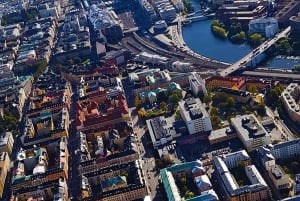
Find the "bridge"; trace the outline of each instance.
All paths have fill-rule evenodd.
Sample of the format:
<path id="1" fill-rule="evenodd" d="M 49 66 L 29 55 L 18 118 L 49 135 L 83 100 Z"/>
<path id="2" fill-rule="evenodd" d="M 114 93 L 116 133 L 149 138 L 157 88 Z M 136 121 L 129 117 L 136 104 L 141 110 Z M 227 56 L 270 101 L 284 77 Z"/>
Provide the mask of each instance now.
<path id="1" fill-rule="evenodd" d="M 206 14 L 193 16 L 187 17 L 185 18 L 184 22 L 187 21 L 189 21 L 194 22 L 208 19 L 215 16 L 215 13 L 210 13 L 212 14 Z"/>
<path id="2" fill-rule="evenodd" d="M 259 55 L 263 53 L 265 51 L 275 43 L 281 38 L 285 37 L 290 33 L 291 29 L 290 25 L 289 27 L 286 28 L 286 29 L 279 33 L 274 36 L 274 38 L 271 38 L 266 41 L 263 43 L 258 47 L 244 57 L 238 61 L 220 72 L 219 75 L 224 77 L 229 75 L 238 70 L 246 67 L 246 64 L 250 62 Z"/>

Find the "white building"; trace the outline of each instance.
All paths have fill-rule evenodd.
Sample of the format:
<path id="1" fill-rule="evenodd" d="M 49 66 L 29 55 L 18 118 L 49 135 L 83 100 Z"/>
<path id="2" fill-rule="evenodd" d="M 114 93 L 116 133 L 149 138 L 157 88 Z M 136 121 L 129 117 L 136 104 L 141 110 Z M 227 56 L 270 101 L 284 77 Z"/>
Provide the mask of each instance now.
<path id="1" fill-rule="evenodd" d="M 243 162 L 248 163 L 251 159 L 247 152 L 245 150 L 241 150 L 241 151 L 230 153 L 226 155 L 222 156 L 223 161 L 224 161 L 229 169 L 233 168 L 239 165 L 239 163 Z"/>
<path id="2" fill-rule="evenodd" d="M 276 160 L 281 159 L 286 159 L 296 157 L 300 155 L 300 139 L 297 139 L 285 142 L 274 145 L 270 145 L 266 148 L 260 146 L 257 150 L 259 154 L 262 163 L 268 172 L 270 177 L 272 180 L 277 189 L 286 189 L 291 187 L 291 183 L 289 177 L 281 168 L 281 167 L 276 164 Z"/>
<path id="3" fill-rule="evenodd" d="M 212 189 L 212 185 L 210 181 L 210 180 L 207 175 L 200 175 L 202 176 L 198 176 L 194 178 L 194 181 L 197 187 L 198 191 L 199 195 L 200 194 L 205 191 Z"/>
<path id="4" fill-rule="evenodd" d="M 259 33 L 266 37 L 267 38 L 269 38 L 273 36 L 277 33 L 279 29 L 278 27 L 278 23 L 277 19 L 273 18 L 258 18 L 260 19 L 255 19 L 250 21 L 248 26 L 249 28 L 249 32 L 250 34 L 255 33 Z"/>
<path id="5" fill-rule="evenodd" d="M 141 52 L 140 54 L 136 55 L 135 59 L 134 59 L 135 61 L 148 63 L 155 64 L 166 64 L 168 60 L 167 58 L 159 55 L 147 53 L 148 52 Z"/>
<path id="6" fill-rule="evenodd" d="M 189 98 L 187 99 L 179 102 L 179 107 L 181 116 L 185 123 L 188 129 L 189 134 L 204 133 L 210 132 L 212 129 L 211 121 L 209 115 L 204 106 L 198 98 L 194 99 L 195 98 Z"/>
<path id="7" fill-rule="evenodd" d="M 291 187 L 291 184 L 289 176 L 285 173 L 279 165 L 273 165 L 268 172 L 269 174 L 269 176 L 277 189 L 278 190 L 287 189 Z"/>
<path id="8" fill-rule="evenodd" d="M 297 102 L 297 101 L 300 97 L 300 85 L 297 83 L 292 83 L 282 92 L 281 97 L 283 101 L 284 106 L 291 120 L 297 123 L 300 123 L 300 110 L 299 105 Z"/>
<path id="9" fill-rule="evenodd" d="M 190 87 L 194 95 L 194 96 L 198 96 L 199 92 L 203 92 L 205 95 L 207 92 L 205 85 L 205 80 L 201 78 L 199 74 L 195 73 L 191 73 L 193 74 L 189 76 L 189 79 Z"/>
<path id="10" fill-rule="evenodd" d="M 265 146 L 266 145 L 271 144 L 271 137 L 270 135 L 261 124 L 253 114 L 248 115 L 238 116 L 231 118 L 231 123 L 235 130 L 239 138 L 243 143 L 247 150 L 247 151 L 251 151 L 261 146 Z"/>
<path id="11" fill-rule="evenodd" d="M 147 127 L 148 128 L 151 139 L 152 142 L 155 149 L 157 149 L 168 143 L 170 143 L 172 142 L 174 137 L 177 137 L 181 135 L 179 134 L 177 134 L 173 126 L 173 122 L 175 121 L 173 117 L 165 118 L 162 116 L 160 116 L 146 121 Z"/>
<path id="12" fill-rule="evenodd" d="M 294 183 L 294 193 L 295 195 L 299 195 L 300 193 L 300 174 L 296 174 L 295 176 Z"/>
<path id="13" fill-rule="evenodd" d="M 245 164 L 245 172 L 251 184 L 249 185 L 240 186 L 237 182 L 236 179 L 230 171 L 231 167 L 232 168 L 238 167 L 240 162 L 243 162 L 244 157 L 245 151 L 237 153 L 233 153 L 230 155 L 226 155 L 222 157 L 217 156 L 213 158 L 214 168 L 215 169 L 217 178 L 219 182 L 220 186 L 224 191 L 224 195 L 227 197 L 222 200 L 244 200 L 245 197 L 250 198 L 246 200 L 269 200 L 270 196 L 270 192 L 268 186 L 254 165 Z M 226 159 L 230 158 L 235 161 L 235 165 L 229 167 L 227 164 Z"/>
<path id="14" fill-rule="evenodd" d="M 167 21 L 171 21 L 176 18 L 176 10 L 172 4 L 167 0 L 156 0 L 153 4 L 156 10 L 161 18 L 162 19 Z"/>

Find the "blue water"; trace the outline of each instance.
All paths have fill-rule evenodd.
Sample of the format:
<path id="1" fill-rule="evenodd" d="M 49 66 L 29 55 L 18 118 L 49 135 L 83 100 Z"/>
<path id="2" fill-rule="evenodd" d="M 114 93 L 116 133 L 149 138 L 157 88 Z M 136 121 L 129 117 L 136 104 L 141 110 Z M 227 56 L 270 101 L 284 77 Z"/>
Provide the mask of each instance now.
<path id="1" fill-rule="evenodd" d="M 300 59 L 295 59 L 279 58 L 274 58 L 270 60 L 269 60 L 266 65 L 268 67 L 274 68 L 287 69 L 293 69 L 295 65 L 300 65 Z"/>
<path id="2" fill-rule="evenodd" d="M 202 21 L 194 22 L 187 26 L 183 26 L 183 37 L 187 46 L 194 51 L 204 56 L 218 60 L 233 63 L 237 61 L 247 54 L 252 50 L 251 47 L 245 44 L 240 45 L 238 44 L 234 44 L 227 40 L 223 40 L 218 38 L 213 35 L 210 29 L 211 20 L 206 20 Z"/>
<path id="3" fill-rule="evenodd" d="M 188 25 L 183 27 L 182 31 L 183 37 L 187 46 L 191 49 L 197 53 L 210 58 L 231 63 L 233 63 L 237 61 L 249 53 L 253 49 L 247 44 L 234 44 L 227 40 L 223 40 L 218 38 L 213 35 L 210 29 L 211 20 L 205 20 L 203 21 L 194 22 Z M 300 59 L 296 60 L 292 60 L 284 58 L 273 58 L 267 62 L 267 67 L 277 68 L 292 69 L 296 64 L 300 64 Z M 200 6 L 197 0 L 189 0 L 193 3 L 195 11 L 200 10 Z"/>

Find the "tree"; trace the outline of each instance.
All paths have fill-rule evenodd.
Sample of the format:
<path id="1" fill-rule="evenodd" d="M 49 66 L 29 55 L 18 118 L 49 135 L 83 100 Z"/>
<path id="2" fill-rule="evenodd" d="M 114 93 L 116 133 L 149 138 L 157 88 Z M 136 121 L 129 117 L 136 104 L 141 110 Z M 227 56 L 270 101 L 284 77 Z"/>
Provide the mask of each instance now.
<path id="1" fill-rule="evenodd" d="M 227 98 L 229 97 L 226 93 L 222 92 L 216 92 L 214 96 L 212 98 L 213 101 L 216 105 L 222 102 L 226 102 Z"/>
<path id="2" fill-rule="evenodd" d="M 180 181 L 182 185 L 186 185 L 186 181 L 187 183 L 186 178 L 187 177 L 182 177 L 181 176 Z"/>
<path id="3" fill-rule="evenodd" d="M 212 116 L 216 116 L 218 112 L 218 109 L 216 107 L 212 107 L 210 111 L 210 115 Z"/>
<path id="4" fill-rule="evenodd" d="M 160 104 L 160 109 L 164 111 L 168 110 L 167 109 L 167 103 L 164 101 L 163 100 Z"/>
<path id="5" fill-rule="evenodd" d="M 251 93 L 258 93 L 257 87 L 253 84 L 250 84 L 248 87 L 248 91 Z"/>
<path id="6" fill-rule="evenodd" d="M 271 91 L 267 94 L 266 101 L 267 99 L 266 103 L 272 107 L 277 107 L 280 101 L 280 96 L 284 89 L 285 88 L 281 85 L 280 85 L 278 86 L 277 86 L 270 90 Z"/>
<path id="7" fill-rule="evenodd" d="M 275 48 L 276 54 L 283 55 L 289 55 L 291 54 L 293 50 L 287 38 L 282 38 L 284 39 L 281 39 L 278 41 L 277 42 L 274 46 Z"/>
<path id="8" fill-rule="evenodd" d="M 260 44 L 264 42 L 264 40 L 265 40 L 261 34 L 255 33 L 251 35 L 250 35 L 249 39 L 250 39 L 249 41 L 251 45 L 255 46 L 259 46 Z"/>
<path id="9" fill-rule="evenodd" d="M 215 129 L 219 128 L 219 124 L 221 123 L 221 118 L 218 116 L 211 116 L 211 122 L 213 129 Z"/>
<path id="10" fill-rule="evenodd" d="M 157 95 L 157 101 L 160 102 L 164 101 L 167 102 L 168 100 L 168 99 L 167 95 L 165 91 L 160 91 Z"/>
<path id="11" fill-rule="evenodd" d="M 209 104 L 212 100 L 211 96 L 207 94 L 205 94 L 203 98 L 203 102 L 207 105 L 209 105 Z"/>
<path id="12" fill-rule="evenodd" d="M 176 94 L 171 94 L 169 97 L 168 102 L 173 104 L 177 103 L 182 99 L 177 95 L 179 94 L 174 93 Z"/>
<path id="13" fill-rule="evenodd" d="M 266 114 L 266 109 L 264 104 L 259 104 L 257 108 L 257 113 L 261 116 L 265 116 Z"/>
<path id="14" fill-rule="evenodd" d="M 185 199 L 189 199 L 194 197 L 196 195 L 191 191 L 187 191 L 184 196 Z"/>
<path id="15" fill-rule="evenodd" d="M 140 111 L 139 109 L 137 113 L 140 118 L 144 117 L 145 115 L 145 113 L 143 109 L 140 109 Z"/>
<path id="16" fill-rule="evenodd" d="M 247 110 L 246 106 L 243 105 L 241 108 L 242 114 L 245 114 Z"/>
<path id="17" fill-rule="evenodd" d="M 175 118 L 175 120 L 177 120 L 181 119 L 181 116 L 180 111 L 176 111 Z"/>
<path id="18" fill-rule="evenodd" d="M 212 26 L 211 29 L 214 35 L 222 39 L 226 39 L 227 35 L 226 30 L 223 28 L 219 26 Z"/>
<path id="19" fill-rule="evenodd" d="M 139 97 L 137 96 L 135 96 L 134 104 L 135 106 L 136 107 L 141 104 L 141 101 Z"/>
<path id="20" fill-rule="evenodd" d="M 228 109 L 229 108 L 230 108 L 234 107 L 235 101 L 233 97 L 228 97 L 226 101 Z"/>
<path id="21" fill-rule="evenodd" d="M 234 35 L 230 37 L 230 40 L 234 43 L 241 43 L 245 42 L 246 38 L 246 35 L 244 31 L 240 31 L 242 32 L 237 33 Z"/>

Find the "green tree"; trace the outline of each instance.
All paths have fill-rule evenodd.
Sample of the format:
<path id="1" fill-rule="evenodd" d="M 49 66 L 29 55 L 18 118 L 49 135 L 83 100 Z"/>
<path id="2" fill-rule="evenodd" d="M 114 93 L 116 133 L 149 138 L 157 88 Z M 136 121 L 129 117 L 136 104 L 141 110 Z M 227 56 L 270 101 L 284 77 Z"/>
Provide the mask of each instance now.
<path id="1" fill-rule="evenodd" d="M 181 118 L 181 116 L 180 111 L 176 111 L 175 118 L 175 120 L 180 120 Z"/>
<path id="2" fill-rule="evenodd" d="M 181 176 L 180 181 L 183 186 L 186 185 L 187 182 L 186 177 L 182 177 Z"/>
<path id="3" fill-rule="evenodd" d="M 255 46 L 259 46 L 260 44 L 264 42 L 265 39 L 261 34 L 255 33 L 251 35 L 250 35 L 249 39 L 250 39 L 249 41 L 251 45 Z"/>
<path id="4" fill-rule="evenodd" d="M 160 91 L 157 95 L 157 101 L 160 102 L 164 101 L 167 102 L 168 100 L 168 99 L 167 95 L 165 91 Z"/>
<path id="5" fill-rule="evenodd" d="M 229 108 L 230 108 L 234 107 L 235 101 L 233 97 L 228 97 L 226 101 L 228 109 Z"/>
<path id="6" fill-rule="evenodd" d="M 240 32 L 235 34 L 230 37 L 230 40 L 234 43 L 242 43 L 246 41 L 246 35 L 244 31 L 242 31 Z"/>
<path id="7" fill-rule="evenodd" d="M 241 108 L 242 113 L 245 114 L 247 110 L 247 108 L 243 105 Z"/>
<path id="8" fill-rule="evenodd" d="M 223 28 L 219 26 L 212 26 L 211 29 L 214 35 L 222 39 L 226 39 L 227 35 L 226 30 Z"/>
<path id="9" fill-rule="evenodd" d="M 259 104 L 257 108 L 257 113 L 261 116 L 265 116 L 266 114 L 266 109 L 264 104 Z"/>
<path id="10" fill-rule="evenodd" d="M 211 122 L 213 129 L 218 129 L 221 122 L 222 121 L 220 117 L 218 116 L 211 116 L 210 120 L 211 118 Z"/>
<path id="11" fill-rule="evenodd" d="M 212 100 L 211 96 L 207 94 L 205 94 L 203 98 L 203 102 L 207 105 L 209 105 L 209 104 Z"/>
<path id="12" fill-rule="evenodd" d="M 218 109 L 216 107 L 212 107 L 210 111 L 210 115 L 213 116 L 217 116 L 218 112 Z"/>
<path id="13" fill-rule="evenodd" d="M 300 65 L 295 65 L 294 68 L 295 71 L 300 72 Z"/>
<path id="14" fill-rule="evenodd" d="M 191 2 L 187 0 L 182 0 L 183 5 L 184 3 L 185 12 L 190 13 L 194 12 L 194 8 Z"/>
<path id="15" fill-rule="evenodd" d="M 284 39 L 281 39 L 278 41 L 277 42 L 274 46 L 275 48 L 276 54 L 283 55 L 292 55 L 290 54 L 294 51 L 293 50 L 287 38 L 282 38 Z"/>
<path id="16" fill-rule="evenodd" d="M 194 197 L 196 195 L 191 191 L 187 191 L 184 196 L 185 199 L 189 199 Z"/>
<path id="17" fill-rule="evenodd" d="M 248 91 L 251 93 L 258 93 L 257 87 L 253 84 L 250 84 L 248 87 Z"/>
<path id="18" fill-rule="evenodd" d="M 284 89 L 285 88 L 281 85 L 277 86 L 270 90 L 271 91 L 267 94 L 266 99 L 267 100 L 266 103 L 270 106 L 274 108 L 277 107 L 280 101 L 280 96 Z"/>

